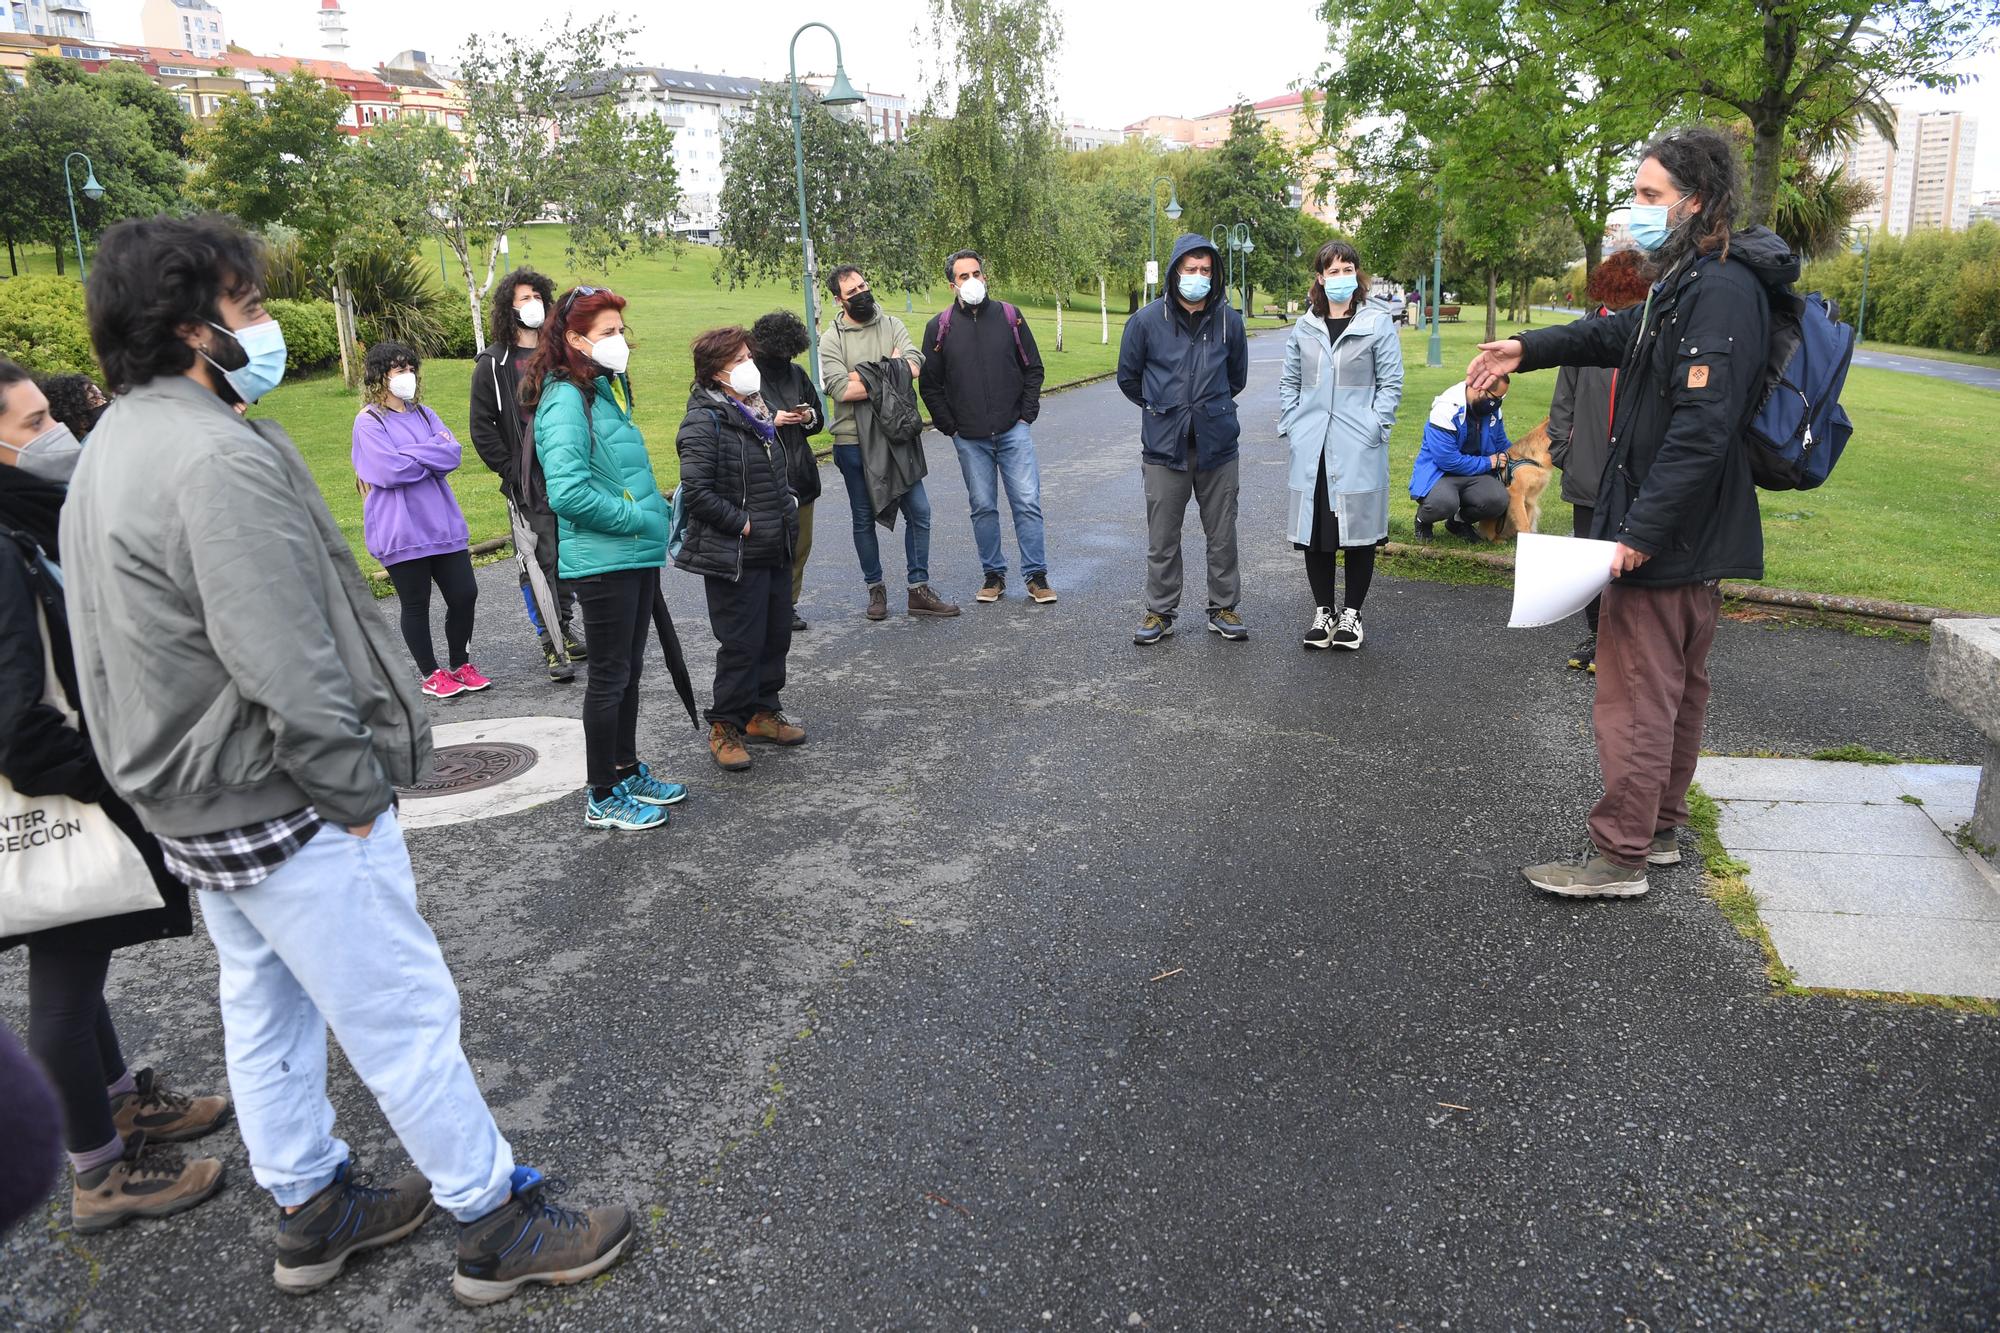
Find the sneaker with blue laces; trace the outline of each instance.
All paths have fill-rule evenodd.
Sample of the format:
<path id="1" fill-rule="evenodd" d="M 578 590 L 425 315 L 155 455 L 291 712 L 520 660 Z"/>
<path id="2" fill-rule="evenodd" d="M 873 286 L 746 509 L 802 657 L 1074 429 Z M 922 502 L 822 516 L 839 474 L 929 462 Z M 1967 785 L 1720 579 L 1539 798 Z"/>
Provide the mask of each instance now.
<path id="1" fill-rule="evenodd" d="M 589 826 L 637 831 L 646 831 L 666 826 L 669 814 L 663 806 L 642 803 L 629 794 L 622 785 L 614 788 L 606 798 L 599 799 L 594 794 L 587 796 L 585 823 Z"/>
<path id="2" fill-rule="evenodd" d="M 618 1204 L 578 1210 L 551 1204 L 544 1196 L 562 1193 L 562 1182 L 545 1180 L 534 1168 L 517 1167 L 512 1178 L 513 1192 L 504 1204 L 483 1216 L 460 1225 L 453 1291 L 462 1305 L 483 1306 L 509 1298 L 526 1284 L 566 1285 L 585 1281 L 608 1269 L 618 1260 L 634 1232 L 631 1210 Z"/>
<path id="3" fill-rule="evenodd" d="M 635 771 L 620 784 L 621 790 L 635 801 L 651 806 L 668 806 L 682 801 L 687 795 L 686 785 L 657 779 L 642 760 Z"/>

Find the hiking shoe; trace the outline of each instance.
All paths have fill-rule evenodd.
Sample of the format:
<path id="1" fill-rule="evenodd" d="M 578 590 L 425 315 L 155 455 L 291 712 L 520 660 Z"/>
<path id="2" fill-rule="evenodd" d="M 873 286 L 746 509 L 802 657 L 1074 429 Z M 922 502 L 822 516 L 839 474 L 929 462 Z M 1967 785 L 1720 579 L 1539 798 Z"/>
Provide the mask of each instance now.
<path id="1" fill-rule="evenodd" d="M 990 572 L 985 575 L 983 584 L 975 595 L 976 601 L 983 603 L 993 603 L 999 601 L 1004 593 L 1005 579 L 1003 574 Z"/>
<path id="2" fill-rule="evenodd" d="M 764 710 L 753 715 L 743 729 L 744 740 L 774 743 L 783 746 L 793 746 L 804 743 L 807 738 L 807 730 L 792 721 L 781 711 Z"/>
<path id="3" fill-rule="evenodd" d="M 540 640 L 548 676 L 554 682 L 565 683 L 573 681 L 576 673 L 573 665 L 559 654 L 553 640 L 544 634 Z"/>
<path id="4" fill-rule="evenodd" d="M 1670 866 L 1681 864 L 1683 857 L 1677 841 L 1677 830 L 1669 829 L 1654 836 L 1646 850 L 1647 865 Z M 1593 853 L 1602 855 L 1592 839 L 1591 845 Z"/>
<path id="5" fill-rule="evenodd" d="M 1133 638 L 1134 644 L 1144 646 L 1155 644 L 1173 633 L 1173 618 L 1148 611 Z"/>
<path id="6" fill-rule="evenodd" d="M 221 1095 L 191 1096 L 169 1088 L 150 1067 L 134 1072 L 135 1091 L 113 1097 L 110 1102 L 117 1134 L 128 1139 L 135 1131 L 142 1132 L 155 1144 L 183 1142 L 204 1136 L 219 1127 L 230 1115 L 229 1099 Z"/>
<path id="7" fill-rule="evenodd" d="M 1057 595 L 1048 582 L 1046 574 L 1029 575 L 1026 581 L 1026 589 L 1031 599 L 1038 604 L 1052 604 L 1058 601 Z"/>
<path id="8" fill-rule="evenodd" d="M 593 794 L 587 796 L 585 822 L 587 826 L 632 831 L 648 831 L 663 827 L 668 823 L 668 813 L 662 806 L 642 802 L 627 793 L 622 785 L 613 788 L 607 797 L 600 799 Z"/>
<path id="9" fill-rule="evenodd" d="M 1331 637 L 1337 620 L 1334 612 L 1329 607 L 1321 606 L 1316 608 L 1315 618 L 1302 639 L 1303 646 L 1309 649 L 1328 649 L 1331 645 Z"/>
<path id="10" fill-rule="evenodd" d="M 886 620 L 887 614 L 886 586 L 882 584 L 871 584 L 868 588 L 868 602 L 865 612 L 866 618 L 872 621 Z"/>
<path id="11" fill-rule="evenodd" d="M 352 1254 L 393 1244 L 417 1230 L 432 1213 L 431 1185 L 421 1173 L 408 1171 L 386 1188 L 374 1188 L 353 1181 L 351 1159 L 337 1167 L 334 1179 L 291 1214 L 279 1209 L 274 1280 L 280 1291 L 298 1295 L 324 1287 L 338 1275 Z"/>
<path id="12" fill-rule="evenodd" d="M 1533 886 L 1556 895 L 1573 898 L 1636 897 L 1644 895 L 1650 889 L 1645 867 L 1625 868 L 1595 852 L 1584 864 L 1550 863 L 1525 867 L 1521 873 Z"/>
<path id="13" fill-rule="evenodd" d="M 791 628 L 794 633 L 803 632 L 809 628 L 808 623 L 794 607 L 791 617 Z"/>
<path id="14" fill-rule="evenodd" d="M 561 1182 L 547 1182 L 533 1168 L 517 1167 L 513 1176 L 514 1193 L 503 1205 L 482 1217 L 460 1225 L 457 1268 L 453 1280 L 454 1295 L 466 1306 L 483 1306 L 507 1299 L 528 1283 L 563 1285 L 584 1281 L 611 1267 L 621 1255 L 633 1232 L 631 1210 L 618 1204 L 574 1211 L 545 1201 L 545 1194 L 562 1192 Z"/>
<path id="15" fill-rule="evenodd" d="M 475 666 L 468 662 L 454 669 L 449 673 L 468 691 L 480 691 L 489 688 L 492 682 L 477 670 Z"/>
<path id="16" fill-rule="evenodd" d="M 448 699 L 466 692 L 467 687 L 453 674 L 440 668 L 425 679 L 421 686 L 422 693 L 433 698 Z"/>
<path id="17" fill-rule="evenodd" d="M 1331 634 L 1331 646 L 1338 649 L 1358 650 L 1362 645 L 1364 635 L 1358 610 L 1350 607 L 1340 611 L 1337 623 Z"/>
<path id="18" fill-rule="evenodd" d="M 111 1229 L 137 1218 L 162 1218 L 194 1208 L 217 1193 L 224 1183 L 223 1163 L 213 1158 L 186 1159 L 179 1148 L 149 1143 L 144 1130 L 127 1135 L 124 1155 L 112 1162 L 75 1177 L 72 1207 L 73 1229 L 80 1234 L 93 1234 Z"/>
<path id="19" fill-rule="evenodd" d="M 575 636 L 573 629 L 568 625 L 564 625 L 561 632 L 566 654 L 574 661 L 585 661 L 588 657 L 585 644 Z"/>
<path id="20" fill-rule="evenodd" d="M 1208 627 L 1210 631 L 1219 634 L 1227 641 L 1242 641 L 1247 639 L 1248 635 L 1247 627 L 1237 612 L 1231 608 L 1209 612 Z"/>
<path id="21" fill-rule="evenodd" d="M 634 801 L 651 806 L 668 806 L 684 800 L 688 792 L 685 785 L 656 778 L 642 760 L 635 771 L 620 784 L 620 789 Z"/>
<path id="22" fill-rule="evenodd" d="M 751 768 L 752 760 L 744 742 L 743 733 L 734 723 L 716 721 L 711 723 L 710 747 L 713 758 L 718 765 L 727 771 L 738 771 Z"/>
<path id="23" fill-rule="evenodd" d="M 1434 522 L 1418 520 L 1414 524 L 1414 529 L 1417 542 L 1421 544 L 1431 544 L 1434 540 Z"/>
<path id="24" fill-rule="evenodd" d="M 955 617 L 961 614 L 960 607 L 939 597 L 928 584 L 919 584 L 908 590 L 907 611 L 910 616 L 937 618 Z"/>
<path id="25" fill-rule="evenodd" d="M 1572 649 L 1567 659 L 1567 666 L 1571 669 L 1595 672 L 1596 636 L 1593 632 Z"/>

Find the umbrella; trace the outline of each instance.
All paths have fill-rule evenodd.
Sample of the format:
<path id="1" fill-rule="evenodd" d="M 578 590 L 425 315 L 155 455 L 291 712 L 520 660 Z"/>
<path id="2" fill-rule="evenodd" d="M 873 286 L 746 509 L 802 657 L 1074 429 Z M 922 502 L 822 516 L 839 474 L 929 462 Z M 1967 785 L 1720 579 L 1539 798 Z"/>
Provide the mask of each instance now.
<path id="1" fill-rule="evenodd" d="M 691 678 L 663 591 L 656 590 L 653 608 L 653 620 L 668 670 L 692 723 L 698 728 L 700 725 Z"/>
<path id="2" fill-rule="evenodd" d="M 554 590 L 549 584 L 538 559 L 538 539 L 512 498 L 503 492 L 507 505 L 515 557 L 526 578 L 544 630 L 553 646 L 557 659 L 566 664 L 570 662 L 561 628 L 563 620 Z"/>

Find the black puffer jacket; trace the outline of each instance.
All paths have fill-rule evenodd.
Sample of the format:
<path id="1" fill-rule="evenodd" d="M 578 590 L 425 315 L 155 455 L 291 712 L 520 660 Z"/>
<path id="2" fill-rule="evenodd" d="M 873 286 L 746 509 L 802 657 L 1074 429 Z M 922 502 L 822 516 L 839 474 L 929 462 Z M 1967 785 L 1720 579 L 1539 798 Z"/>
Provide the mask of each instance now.
<path id="1" fill-rule="evenodd" d="M 1521 370 L 1567 365 L 1614 367 L 1619 371 L 1607 462 L 1596 502 L 1593 537 L 1622 542 L 1652 558 L 1620 582 L 1667 588 L 1725 578 L 1762 578 L 1763 534 L 1744 429 L 1762 395 L 1771 328 L 1770 293 L 1797 280 L 1801 265 L 1784 241 L 1765 228 L 1749 228 L 1732 236 L 1726 255 L 1700 255 L 1657 284 L 1652 300 L 1604 318 L 1586 318 L 1561 327 L 1516 335 L 1524 347 Z"/>
<path id="2" fill-rule="evenodd" d="M 687 507 L 686 539 L 675 565 L 690 573 L 736 581 L 744 569 L 789 564 L 797 541 L 797 513 L 788 479 L 784 447 L 775 437 L 767 442 L 747 420 L 739 406 L 719 391 L 698 387 L 692 390 L 676 442 L 681 464 L 681 503 Z M 749 536 L 742 534 L 746 519 L 750 525 Z"/>
<path id="3" fill-rule="evenodd" d="M 778 438 L 785 447 L 788 482 L 800 506 L 813 503 L 823 492 L 818 463 L 810 443 L 810 436 L 823 427 L 825 414 L 807 371 L 793 362 L 769 362 L 758 360 L 762 383 L 761 395 L 772 416 L 783 410 L 796 410 L 803 406 L 810 416 L 804 424 L 778 427 Z"/>

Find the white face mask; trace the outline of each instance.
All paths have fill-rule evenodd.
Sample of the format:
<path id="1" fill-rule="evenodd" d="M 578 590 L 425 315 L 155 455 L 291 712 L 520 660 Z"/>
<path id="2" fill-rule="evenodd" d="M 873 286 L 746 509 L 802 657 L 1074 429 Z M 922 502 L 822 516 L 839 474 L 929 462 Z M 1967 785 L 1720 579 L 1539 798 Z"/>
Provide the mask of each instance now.
<path id="1" fill-rule="evenodd" d="M 390 376 L 387 382 L 389 392 L 406 403 L 414 400 L 417 392 L 417 376 L 412 372 L 400 372 Z"/>
<path id="2" fill-rule="evenodd" d="M 587 338 L 582 339 L 590 348 L 592 357 L 598 366 L 614 375 L 624 373 L 629 365 L 630 349 L 623 334 L 615 334 L 593 343 Z"/>
<path id="3" fill-rule="evenodd" d="M 746 360 L 732 367 L 728 376 L 730 386 L 737 395 L 746 399 L 758 394 L 761 387 L 761 374 L 754 361 Z"/>
<path id="4" fill-rule="evenodd" d="M 22 471 L 49 481 L 67 484 L 80 458 L 81 445 L 67 425 L 57 423 L 19 447 L 0 445 L 15 451 L 14 465 Z"/>
<path id="5" fill-rule="evenodd" d="M 545 316 L 545 308 L 541 299 L 537 298 L 528 301 L 517 307 L 517 318 L 522 327 L 529 329 L 537 329 L 543 324 Z"/>
<path id="6" fill-rule="evenodd" d="M 962 302 L 968 306 L 977 306 L 983 303 L 987 296 L 987 288 L 984 280 L 976 276 L 965 279 L 959 287 L 959 296 Z"/>

